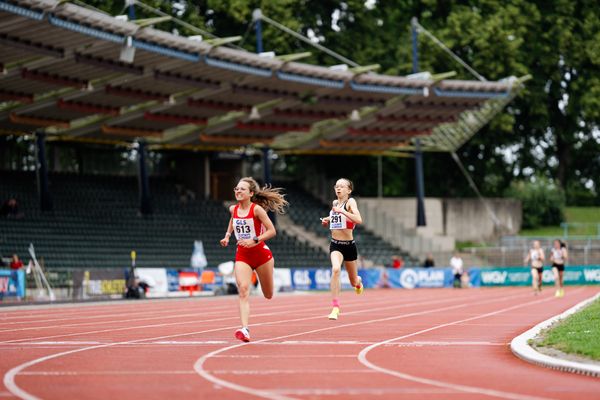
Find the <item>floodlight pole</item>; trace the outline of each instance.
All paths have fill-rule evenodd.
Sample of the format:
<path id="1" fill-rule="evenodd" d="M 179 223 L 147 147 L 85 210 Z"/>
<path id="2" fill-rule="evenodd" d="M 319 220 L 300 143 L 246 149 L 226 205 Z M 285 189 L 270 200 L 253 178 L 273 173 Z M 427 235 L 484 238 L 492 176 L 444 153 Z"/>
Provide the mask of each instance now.
<path id="1" fill-rule="evenodd" d="M 423 161 L 423 155 L 421 149 L 420 139 L 416 138 L 415 155 L 416 184 L 417 204 L 417 218 L 416 225 L 417 227 L 426 226 L 426 219 L 424 203 L 424 184 Z"/>
<path id="2" fill-rule="evenodd" d="M 418 50 L 418 21 L 416 17 L 413 17 L 411 20 L 412 45 L 412 73 L 419 73 Z"/>
<path id="3" fill-rule="evenodd" d="M 261 53 L 263 52 L 262 29 L 262 14 L 261 9 L 255 9 L 253 12 L 253 20 L 255 24 L 256 38 L 256 49 L 257 53 Z"/>
<path id="4" fill-rule="evenodd" d="M 262 27 L 262 11 L 259 9 L 255 9 L 253 12 L 253 20 L 255 24 L 256 38 L 256 53 L 263 53 Z M 265 146 L 262 148 L 263 156 L 263 165 L 264 185 L 272 185 L 271 168 L 271 157 L 272 151 L 269 146 Z M 276 223 L 276 218 L 274 212 L 268 212 L 268 215 L 275 225 Z"/>
<path id="5" fill-rule="evenodd" d="M 126 0 L 126 6 L 128 6 L 128 17 L 130 21 L 134 21 L 136 18 L 134 4 L 135 6 L 135 0 Z"/>
<path id="6" fill-rule="evenodd" d="M 37 181 L 40 206 L 41 211 L 52 211 L 53 207 L 53 203 L 49 189 L 48 174 L 45 143 L 46 135 L 42 130 L 36 132 L 36 145 L 37 167 Z"/>
<path id="7" fill-rule="evenodd" d="M 146 163 L 146 142 L 143 140 L 138 140 L 138 175 L 139 183 L 140 205 L 140 211 L 142 215 L 153 214 L 152 206 L 150 194 L 148 173 Z"/>

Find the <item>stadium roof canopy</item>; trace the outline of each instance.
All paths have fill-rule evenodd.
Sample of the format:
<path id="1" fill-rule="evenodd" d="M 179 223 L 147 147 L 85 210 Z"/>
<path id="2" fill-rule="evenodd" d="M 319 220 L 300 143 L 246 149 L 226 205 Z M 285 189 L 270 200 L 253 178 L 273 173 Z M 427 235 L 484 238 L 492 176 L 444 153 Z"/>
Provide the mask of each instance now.
<path id="1" fill-rule="evenodd" d="M 199 41 L 155 29 L 140 22 L 127 21 L 63 1 L 51 0 L 0 1 L 0 124 L 2 133 L 9 134 L 42 130 L 57 139 L 103 142 L 130 142 L 144 137 L 148 143 L 166 147 L 214 150 L 234 150 L 247 145 L 268 146 L 281 152 L 312 154 L 397 154 L 413 150 L 418 137 L 424 151 L 455 151 L 517 95 L 523 79 L 508 79 L 498 82 L 454 80 L 428 74 L 405 77 L 376 74 L 365 68 L 342 70 L 290 61 L 295 57 L 262 57 L 253 53 L 224 47 L 221 40 Z"/>

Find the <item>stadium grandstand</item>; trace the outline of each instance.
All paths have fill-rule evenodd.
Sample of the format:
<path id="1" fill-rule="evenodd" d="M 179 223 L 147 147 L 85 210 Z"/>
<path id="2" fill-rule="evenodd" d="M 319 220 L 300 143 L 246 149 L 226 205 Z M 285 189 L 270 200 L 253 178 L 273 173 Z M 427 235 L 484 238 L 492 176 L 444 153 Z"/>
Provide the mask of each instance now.
<path id="1" fill-rule="evenodd" d="M 454 152 L 516 96 L 527 77 L 490 81 L 452 80 L 453 72 L 434 74 L 425 72 L 407 76 L 389 76 L 376 73 L 377 66 L 351 65 L 344 69 L 302 63 L 305 53 L 279 56 L 254 54 L 229 45 L 240 38 L 192 39 L 153 28 L 157 20 L 118 18 L 81 4 L 52 0 L 0 1 L 0 58 L 4 74 L 0 80 L 0 120 L 3 145 L 0 154 L 4 160 L 0 193 L 5 198 L 17 196 L 25 217 L 1 222 L 3 256 L 15 251 L 23 254 L 28 243 L 34 243 L 47 267 L 126 267 L 130 250 L 137 250 L 139 266 L 188 268 L 194 240 L 202 240 L 210 266 L 232 259 L 232 251 L 217 246 L 228 218 L 226 206 L 237 178 L 260 170 L 262 183 L 272 184 L 271 165 L 273 155 L 321 155 L 415 156 L 418 172 L 422 151 Z M 279 267 L 326 266 L 329 258 L 325 245 L 280 231 L 272 245 Z M 288 188 L 291 220 L 302 229 L 324 239 L 328 231 L 315 226 L 328 207 L 292 183 Z M 363 257 L 375 265 L 387 265 L 394 254 L 402 257 L 408 265 L 415 263 L 417 256 L 361 227 L 356 231 Z M 262 154 L 262 167 L 255 169 L 249 161 Z M 425 224 L 423 207 L 418 208 L 418 224 Z M 194 195 L 182 202 L 182 192 Z M 100 153 L 113 154 L 103 159 Z"/>

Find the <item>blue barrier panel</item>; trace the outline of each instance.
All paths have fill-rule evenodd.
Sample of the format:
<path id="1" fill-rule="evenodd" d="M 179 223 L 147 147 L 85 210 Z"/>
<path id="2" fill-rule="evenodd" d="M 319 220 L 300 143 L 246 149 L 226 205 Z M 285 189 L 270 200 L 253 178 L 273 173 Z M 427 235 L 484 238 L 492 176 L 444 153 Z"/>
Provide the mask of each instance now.
<path id="1" fill-rule="evenodd" d="M 179 271 L 175 269 L 171 268 L 166 268 L 167 277 L 168 291 L 171 292 L 175 292 L 179 291 Z"/>
<path id="2" fill-rule="evenodd" d="M 292 271 L 292 285 L 295 290 L 329 290 L 329 288 L 331 277 L 331 269 L 327 268 L 294 268 Z M 342 268 L 341 277 L 342 289 L 349 289 L 352 287 L 349 283 L 348 275 L 346 270 Z"/>
<path id="3" fill-rule="evenodd" d="M 450 268 L 402 268 L 400 269 L 388 269 L 388 279 L 390 287 L 411 289 L 416 288 L 424 288 L 447 287 L 452 285 L 453 277 Z"/>
<path id="4" fill-rule="evenodd" d="M 469 278 L 469 282 L 471 287 L 480 287 L 481 285 L 481 269 L 477 268 L 471 268 L 466 272 L 468 272 Z"/>
<path id="5" fill-rule="evenodd" d="M 25 274 L 23 270 L 0 270 L 0 298 L 4 296 L 18 297 L 21 298 L 25 297 Z"/>
<path id="6" fill-rule="evenodd" d="M 408 289 L 419 288 L 451 287 L 453 282 L 453 275 L 450 268 L 403 268 L 399 269 L 387 268 L 372 268 L 370 269 L 358 269 L 358 275 L 362 277 L 363 284 L 366 289 L 377 288 L 404 288 Z M 331 270 L 328 268 L 293 268 L 291 271 L 293 288 L 297 290 L 328 290 L 331 278 Z M 480 278 L 479 270 L 471 269 L 473 278 L 470 280 L 471 286 L 479 286 Z M 348 275 L 345 269 L 342 269 L 342 289 L 351 289 L 349 282 Z"/>
<path id="7" fill-rule="evenodd" d="M 383 287 L 390 287 L 386 285 L 387 275 L 384 268 L 372 268 L 368 269 L 358 269 L 358 275 L 361 276 L 364 287 L 368 289 L 372 288 Z"/>

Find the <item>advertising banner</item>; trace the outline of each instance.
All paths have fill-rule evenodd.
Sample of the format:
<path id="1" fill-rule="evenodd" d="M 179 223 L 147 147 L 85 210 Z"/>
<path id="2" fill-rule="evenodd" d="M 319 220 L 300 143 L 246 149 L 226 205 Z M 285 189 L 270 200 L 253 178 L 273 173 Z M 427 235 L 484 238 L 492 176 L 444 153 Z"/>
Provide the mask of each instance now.
<path id="1" fill-rule="evenodd" d="M 276 292 L 283 291 L 287 291 L 292 289 L 292 276 L 290 268 L 274 268 L 274 288 Z"/>
<path id="2" fill-rule="evenodd" d="M 331 277 L 331 270 L 324 268 L 320 269 L 314 268 L 296 268 L 292 270 L 292 283 L 295 290 L 329 290 L 329 288 Z M 350 289 L 351 287 L 346 269 L 342 269 L 341 274 L 341 279 L 342 289 Z"/>
<path id="3" fill-rule="evenodd" d="M 0 299 L 5 296 L 17 297 L 21 298 L 25 297 L 25 272 L 22 270 L 0 270 Z"/>
<path id="4" fill-rule="evenodd" d="M 136 275 L 139 281 L 144 283 L 148 285 L 147 295 L 156 296 L 163 296 L 167 294 L 169 290 L 169 281 L 167 276 L 167 272 L 165 268 L 136 268 Z"/>
<path id="5" fill-rule="evenodd" d="M 389 287 L 398 288 L 412 289 L 415 288 L 438 288 L 452 285 L 453 276 L 449 268 L 403 268 L 399 269 L 387 269 Z"/>
<path id="6" fill-rule="evenodd" d="M 92 297 L 120 297 L 125 293 L 126 283 L 123 269 L 91 269 L 87 270 L 73 270 L 73 281 L 74 293 L 81 293 L 83 298 Z"/>
<path id="7" fill-rule="evenodd" d="M 510 268 L 481 268 L 480 272 L 481 278 L 481 286 L 530 286 L 532 280 L 530 268 L 524 267 L 512 267 Z M 600 266 L 566 266 L 564 274 L 564 285 L 581 285 L 600 284 Z M 554 284 L 554 276 L 550 267 L 545 266 L 542 276 L 542 280 L 544 284 Z"/>

